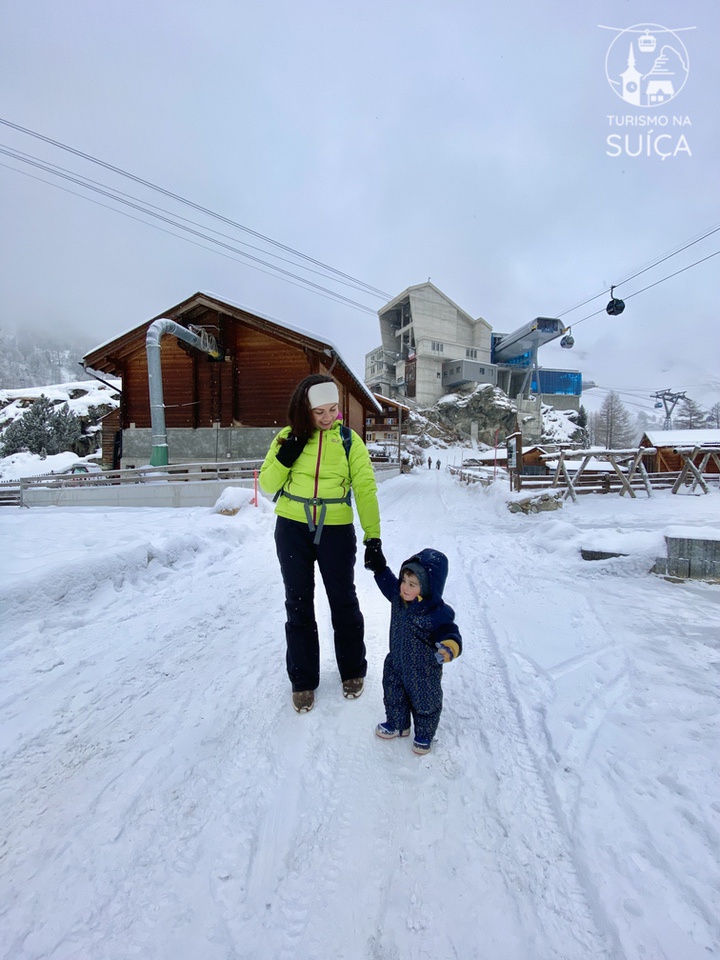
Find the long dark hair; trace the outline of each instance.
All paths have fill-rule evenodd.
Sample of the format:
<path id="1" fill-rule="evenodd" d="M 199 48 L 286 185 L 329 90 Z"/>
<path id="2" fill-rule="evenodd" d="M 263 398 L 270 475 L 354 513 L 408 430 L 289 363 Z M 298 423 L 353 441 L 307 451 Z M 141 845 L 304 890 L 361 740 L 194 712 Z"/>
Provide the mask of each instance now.
<path id="1" fill-rule="evenodd" d="M 321 374 L 313 374 L 304 378 L 296 387 L 290 399 L 288 410 L 288 419 L 292 434 L 307 441 L 316 429 L 308 397 L 310 387 L 322 383 L 334 383 L 332 376 Z"/>

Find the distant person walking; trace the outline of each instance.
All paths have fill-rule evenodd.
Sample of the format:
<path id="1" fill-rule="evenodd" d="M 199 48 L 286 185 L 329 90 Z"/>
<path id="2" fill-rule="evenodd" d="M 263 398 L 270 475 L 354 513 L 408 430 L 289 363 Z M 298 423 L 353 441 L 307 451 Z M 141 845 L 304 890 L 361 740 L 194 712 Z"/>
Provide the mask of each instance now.
<path id="1" fill-rule="evenodd" d="M 440 470 L 441 466 L 441 462 L 440 459 L 437 459 L 436 464 L 436 469 L 439 470 Z"/>
<path id="2" fill-rule="evenodd" d="M 318 629 L 314 606 L 314 566 L 318 565 L 330 607 L 336 659 L 344 698 L 353 699 L 362 695 L 367 668 L 363 617 L 358 603 L 354 581 L 356 538 L 350 492 L 355 494 L 358 516 L 364 532 L 365 562 L 385 562 L 382 552 L 376 481 L 368 451 L 360 435 L 341 425 L 338 387 L 330 376 L 315 374 L 302 379 L 291 396 L 288 413 L 289 424 L 273 440 L 258 477 L 263 491 L 276 495 L 275 543 L 285 588 L 286 626 L 286 666 L 292 689 L 292 705 L 299 714 L 312 710 L 319 681 L 320 658 Z"/>
<path id="3" fill-rule="evenodd" d="M 428 457 L 428 469 L 431 469 L 432 467 L 432 458 L 430 457 Z"/>

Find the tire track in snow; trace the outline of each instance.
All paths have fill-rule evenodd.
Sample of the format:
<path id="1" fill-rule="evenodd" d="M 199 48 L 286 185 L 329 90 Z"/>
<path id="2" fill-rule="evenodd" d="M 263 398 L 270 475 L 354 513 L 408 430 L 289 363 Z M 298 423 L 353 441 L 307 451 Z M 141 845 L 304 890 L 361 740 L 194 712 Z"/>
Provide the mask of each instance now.
<path id="1" fill-rule="evenodd" d="M 554 957 L 570 960 L 609 957 L 609 945 L 603 932 L 611 926 L 600 912 L 598 898 L 590 887 L 587 870 L 576 862 L 576 855 L 558 799 L 533 750 L 518 701 L 514 693 L 503 649 L 508 647 L 501 627 L 476 598 L 478 590 L 472 572 L 484 567 L 482 548 L 467 550 L 468 496 L 462 496 L 463 488 L 457 483 L 435 484 L 443 514 L 436 522 L 437 534 L 436 544 L 447 543 L 452 580 L 447 594 L 452 604 L 454 596 L 461 627 L 467 636 L 466 654 L 470 648 L 488 695 L 479 699 L 481 713 L 478 719 L 494 759 L 497 776 L 496 795 L 498 814 L 504 821 L 509 843 L 498 848 L 499 864 L 509 888 L 523 894 L 516 900 L 520 914 L 530 908 L 555 951 Z M 502 593 L 503 585 L 518 578 L 522 571 L 500 568 L 493 563 L 491 590 Z M 451 536 L 455 527 L 466 536 Z M 458 589 L 458 580 L 464 581 L 464 589 Z"/>

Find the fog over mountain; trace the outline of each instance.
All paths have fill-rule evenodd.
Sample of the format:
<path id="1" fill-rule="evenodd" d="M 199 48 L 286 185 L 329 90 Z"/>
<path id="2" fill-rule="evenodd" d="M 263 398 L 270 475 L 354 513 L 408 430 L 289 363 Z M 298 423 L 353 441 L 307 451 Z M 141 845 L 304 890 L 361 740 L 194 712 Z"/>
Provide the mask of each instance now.
<path id="1" fill-rule="evenodd" d="M 2 327 L 0 331 L 0 388 L 9 389 L 39 386 L 88 379 L 79 362 L 89 346 L 66 336 L 57 336 L 31 329 L 12 331 Z"/>

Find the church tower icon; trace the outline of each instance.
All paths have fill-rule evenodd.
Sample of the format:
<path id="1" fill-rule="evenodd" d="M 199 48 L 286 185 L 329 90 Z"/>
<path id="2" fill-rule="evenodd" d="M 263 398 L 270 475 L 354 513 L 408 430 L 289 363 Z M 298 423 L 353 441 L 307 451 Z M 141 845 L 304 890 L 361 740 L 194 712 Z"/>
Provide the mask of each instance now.
<path id="1" fill-rule="evenodd" d="M 641 86 L 642 74 L 635 68 L 635 55 L 632 42 L 630 42 L 628 61 L 626 70 L 620 74 L 622 82 L 622 99 L 628 103 L 634 105 L 639 106 L 641 102 Z"/>

